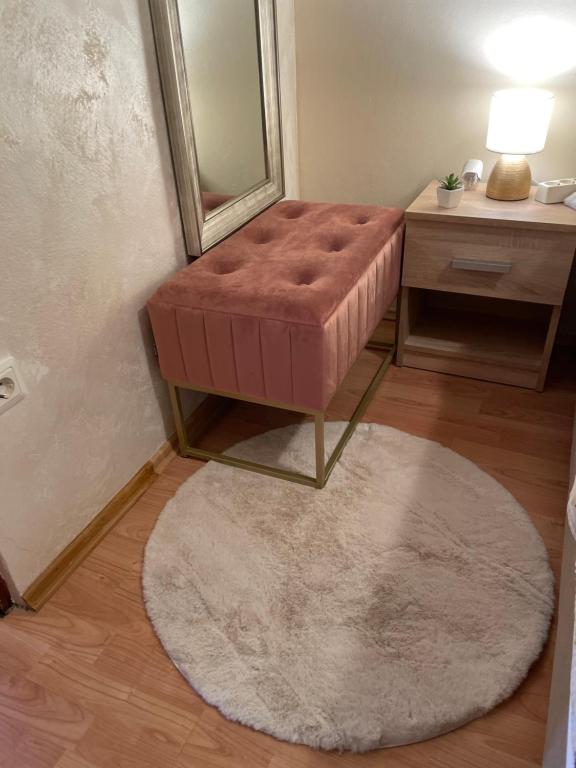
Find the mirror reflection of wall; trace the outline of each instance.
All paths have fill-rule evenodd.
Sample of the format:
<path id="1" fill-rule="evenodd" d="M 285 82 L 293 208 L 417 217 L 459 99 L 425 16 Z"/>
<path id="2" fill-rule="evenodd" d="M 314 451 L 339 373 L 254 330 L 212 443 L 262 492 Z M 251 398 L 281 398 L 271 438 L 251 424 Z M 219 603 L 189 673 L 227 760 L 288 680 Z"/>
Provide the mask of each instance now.
<path id="1" fill-rule="evenodd" d="M 190 102 L 192 111 L 201 189 L 205 213 L 216 208 L 228 200 L 242 195 L 254 186 L 263 182 L 267 177 L 260 74 L 257 11 L 255 0 L 178 0 L 178 5 Z"/>

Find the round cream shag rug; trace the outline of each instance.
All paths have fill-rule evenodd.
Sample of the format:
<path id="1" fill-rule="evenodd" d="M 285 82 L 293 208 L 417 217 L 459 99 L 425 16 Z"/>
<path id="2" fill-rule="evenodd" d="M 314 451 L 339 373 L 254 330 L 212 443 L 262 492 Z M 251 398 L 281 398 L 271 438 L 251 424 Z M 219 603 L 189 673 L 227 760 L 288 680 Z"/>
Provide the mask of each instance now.
<path id="1" fill-rule="evenodd" d="M 553 579 L 543 543 L 524 510 L 500 484 L 468 460 L 437 444 L 384 426 L 360 424 L 324 490 L 317 490 L 210 462 L 185 482 L 163 511 L 147 545 L 143 577 L 147 611 L 169 656 L 196 690 L 227 717 L 282 739 L 325 749 L 362 751 L 422 740 L 447 732 L 490 710 L 514 691 L 543 647 L 553 607 Z M 294 469 L 312 471 L 313 425 L 308 424 L 272 431 L 235 446 L 232 453 Z M 345 424 L 328 423 L 327 448 L 333 447 Z"/>

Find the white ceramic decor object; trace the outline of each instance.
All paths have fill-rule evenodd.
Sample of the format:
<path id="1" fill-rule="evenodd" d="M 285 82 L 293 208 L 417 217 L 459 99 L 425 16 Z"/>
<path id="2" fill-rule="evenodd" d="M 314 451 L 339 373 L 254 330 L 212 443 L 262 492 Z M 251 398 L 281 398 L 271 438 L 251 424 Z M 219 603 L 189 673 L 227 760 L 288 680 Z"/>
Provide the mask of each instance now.
<path id="1" fill-rule="evenodd" d="M 454 208 L 458 206 L 461 200 L 464 191 L 463 187 L 453 190 L 449 190 L 439 186 L 437 189 L 437 198 L 439 206 L 446 208 Z"/>

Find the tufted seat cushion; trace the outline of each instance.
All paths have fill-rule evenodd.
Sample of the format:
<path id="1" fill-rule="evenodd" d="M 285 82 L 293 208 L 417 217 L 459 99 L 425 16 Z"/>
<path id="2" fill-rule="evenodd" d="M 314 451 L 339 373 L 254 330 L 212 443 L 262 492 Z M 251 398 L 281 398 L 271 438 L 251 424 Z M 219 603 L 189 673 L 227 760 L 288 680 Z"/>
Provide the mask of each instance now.
<path id="1" fill-rule="evenodd" d="M 213 389 L 315 410 L 323 410 L 397 294 L 399 285 L 403 231 L 403 211 L 373 206 L 345 205 L 284 201 L 273 206 L 165 283 L 148 303 L 163 376 L 170 381 L 203 389 Z"/>

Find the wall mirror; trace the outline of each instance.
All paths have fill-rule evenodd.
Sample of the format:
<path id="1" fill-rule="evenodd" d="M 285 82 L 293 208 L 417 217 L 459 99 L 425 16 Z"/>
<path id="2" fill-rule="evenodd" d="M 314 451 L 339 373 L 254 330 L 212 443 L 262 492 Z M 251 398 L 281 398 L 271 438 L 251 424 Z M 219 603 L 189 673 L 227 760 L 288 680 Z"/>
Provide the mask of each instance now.
<path id="1" fill-rule="evenodd" d="M 188 254 L 198 256 L 283 196 L 283 180 L 274 0 L 150 0 L 150 4 L 164 100 Z"/>

